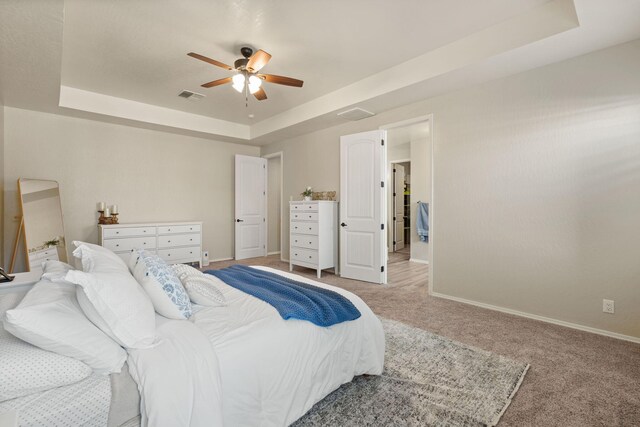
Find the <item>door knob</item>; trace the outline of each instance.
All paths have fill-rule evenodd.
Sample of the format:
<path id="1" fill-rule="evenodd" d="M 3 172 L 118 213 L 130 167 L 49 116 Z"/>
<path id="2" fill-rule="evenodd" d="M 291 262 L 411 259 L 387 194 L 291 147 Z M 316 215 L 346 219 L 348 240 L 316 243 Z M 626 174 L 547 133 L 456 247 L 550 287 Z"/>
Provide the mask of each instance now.
<path id="1" fill-rule="evenodd" d="M 237 223 L 242 222 L 244 221 L 240 219 L 237 219 L 236 222 L 239 222 Z"/>
<path id="2" fill-rule="evenodd" d="M 347 224 L 343 222 L 340 224 L 342 227 L 346 227 L 347 225 Z"/>

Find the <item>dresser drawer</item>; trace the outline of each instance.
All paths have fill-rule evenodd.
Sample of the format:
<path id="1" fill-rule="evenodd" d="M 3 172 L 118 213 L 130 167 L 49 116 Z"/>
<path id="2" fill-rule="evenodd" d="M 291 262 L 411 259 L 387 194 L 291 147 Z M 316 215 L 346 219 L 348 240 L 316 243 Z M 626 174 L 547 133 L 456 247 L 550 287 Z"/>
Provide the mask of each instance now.
<path id="1" fill-rule="evenodd" d="M 49 248 L 29 253 L 29 259 L 49 258 L 53 256 L 57 257 L 57 248 L 53 247 L 54 248 Z"/>
<path id="2" fill-rule="evenodd" d="M 200 261 L 200 249 L 199 245 L 194 247 L 188 247 L 168 249 L 159 249 L 158 254 L 162 259 L 168 262 L 178 262 L 183 260 Z"/>
<path id="3" fill-rule="evenodd" d="M 128 265 L 129 262 L 132 254 L 133 250 L 128 250 L 130 251 L 116 253 L 116 255 L 122 259 Z M 154 255 L 156 254 L 156 250 L 154 249 L 149 249 L 151 250 L 147 250 L 147 252 Z"/>
<path id="4" fill-rule="evenodd" d="M 318 224 L 310 222 L 299 222 L 291 221 L 291 233 L 307 234 L 314 235 L 318 235 Z"/>
<path id="5" fill-rule="evenodd" d="M 318 219 L 318 213 L 316 212 L 299 212 L 295 211 L 297 212 L 292 212 L 290 216 L 292 221 L 293 220 L 297 220 L 296 221 L 300 220 L 309 221 L 317 221 Z"/>
<path id="6" fill-rule="evenodd" d="M 155 236 L 155 227 L 122 227 L 120 228 L 107 228 L 103 229 L 103 238 L 106 239 L 121 237 L 140 236 Z"/>
<path id="7" fill-rule="evenodd" d="M 318 204 L 316 203 L 303 203 L 299 204 L 292 204 L 290 207 L 291 212 L 317 212 L 318 210 Z"/>
<path id="8" fill-rule="evenodd" d="M 143 237 L 121 238 L 104 240 L 103 246 L 115 252 L 130 251 L 136 249 L 155 249 L 156 245 L 156 241 L 155 237 Z"/>
<path id="9" fill-rule="evenodd" d="M 158 227 L 158 234 L 173 234 L 194 233 L 199 233 L 201 230 L 201 224 L 189 224 L 187 225 L 161 226 Z"/>
<path id="10" fill-rule="evenodd" d="M 162 235 L 158 237 L 158 248 L 167 248 L 179 246 L 188 246 L 199 245 L 201 238 L 200 234 L 178 234 L 174 235 Z"/>
<path id="11" fill-rule="evenodd" d="M 291 237 L 291 246 L 301 248 L 318 249 L 318 236 L 312 235 L 293 234 Z"/>
<path id="12" fill-rule="evenodd" d="M 318 260 L 318 252 L 314 250 L 303 249 L 297 248 L 292 248 L 291 253 L 291 259 L 294 261 L 298 261 L 308 263 L 317 264 Z"/>

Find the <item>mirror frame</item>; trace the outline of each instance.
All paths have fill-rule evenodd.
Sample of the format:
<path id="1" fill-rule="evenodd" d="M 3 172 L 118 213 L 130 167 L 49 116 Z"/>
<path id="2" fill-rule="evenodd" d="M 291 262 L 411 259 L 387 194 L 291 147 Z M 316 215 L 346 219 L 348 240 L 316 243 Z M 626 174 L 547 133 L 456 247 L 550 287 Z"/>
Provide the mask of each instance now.
<path id="1" fill-rule="evenodd" d="M 32 271 L 32 267 L 29 260 L 29 249 L 27 241 L 27 226 L 24 215 L 24 199 L 22 190 L 21 181 L 46 181 L 54 183 L 57 185 L 58 193 L 58 197 L 60 198 L 60 202 L 59 206 L 60 212 L 62 235 L 64 239 L 65 260 L 60 260 L 64 262 L 68 262 L 68 256 L 66 252 L 66 236 L 64 224 L 64 216 L 60 191 L 60 185 L 58 181 L 54 180 L 50 180 L 30 178 L 19 178 L 17 181 L 18 193 L 20 200 L 21 217 L 22 237 L 22 243 L 24 247 L 25 265 L 28 271 Z"/>

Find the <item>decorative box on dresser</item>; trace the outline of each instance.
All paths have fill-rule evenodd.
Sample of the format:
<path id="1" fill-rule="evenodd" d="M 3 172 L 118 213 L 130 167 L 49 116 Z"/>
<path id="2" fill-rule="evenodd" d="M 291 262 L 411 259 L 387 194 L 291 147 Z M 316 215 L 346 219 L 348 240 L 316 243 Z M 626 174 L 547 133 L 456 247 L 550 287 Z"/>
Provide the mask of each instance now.
<path id="1" fill-rule="evenodd" d="M 202 268 L 202 222 L 175 222 L 171 223 L 147 223 L 99 225 L 99 244 L 113 251 L 127 262 L 131 253 L 134 249 L 143 249 L 156 254 L 169 263 L 191 263 L 196 262 Z"/>
<path id="2" fill-rule="evenodd" d="M 290 201 L 290 271 L 293 270 L 293 264 L 317 270 L 317 277 L 321 278 L 321 269 L 332 268 L 338 274 L 338 202 L 332 201 Z"/>

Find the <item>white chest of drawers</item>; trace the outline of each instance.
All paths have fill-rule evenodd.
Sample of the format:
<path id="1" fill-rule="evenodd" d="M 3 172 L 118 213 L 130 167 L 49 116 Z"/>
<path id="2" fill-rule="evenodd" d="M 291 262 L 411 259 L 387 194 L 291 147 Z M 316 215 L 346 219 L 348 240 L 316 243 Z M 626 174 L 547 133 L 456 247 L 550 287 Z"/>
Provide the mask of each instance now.
<path id="1" fill-rule="evenodd" d="M 196 262 L 202 268 L 202 222 L 177 222 L 173 223 L 145 223 L 129 224 L 99 225 L 99 244 L 113 251 L 127 262 L 131 252 L 135 249 L 144 249 L 156 254 L 169 263 L 189 263 Z"/>
<path id="2" fill-rule="evenodd" d="M 333 201 L 311 201 L 307 202 L 297 201 L 291 201 L 290 206 L 290 272 L 294 265 L 317 269 L 317 278 L 321 278 L 321 269 L 333 268 L 337 275 L 338 255 L 338 231 L 337 227 L 338 213 L 338 203 Z"/>

